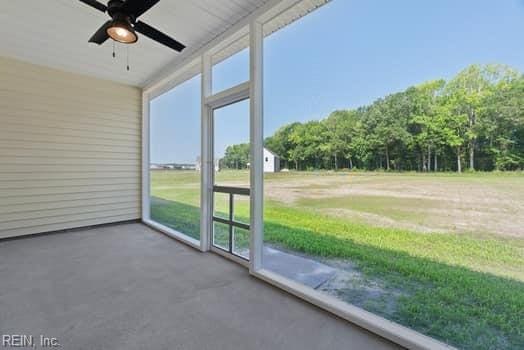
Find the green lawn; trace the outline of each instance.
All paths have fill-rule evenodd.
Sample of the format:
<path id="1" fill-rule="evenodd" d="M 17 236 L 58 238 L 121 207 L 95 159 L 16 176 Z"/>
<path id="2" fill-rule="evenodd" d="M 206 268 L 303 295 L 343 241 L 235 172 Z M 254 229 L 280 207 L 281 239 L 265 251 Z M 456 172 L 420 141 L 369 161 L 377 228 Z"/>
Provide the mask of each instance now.
<path id="1" fill-rule="evenodd" d="M 524 243 L 521 227 L 499 224 L 491 233 L 489 223 L 468 222 L 469 214 L 476 218 L 503 221 L 523 204 L 524 179 L 523 175 L 486 174 L 447 175 L 407 174 L 401 175 L 377 174 L 280 173 L 266 176 L 265 242 L 330 263 L 340 261 L 348 261 L 364 280 L 379 284 L 384 293 L 378 298 L 356 299 L 351 286 L 340 286 L 339 297 L 394 321 L 461 348 L 472 349 L 511 349 L 524 348 Z M 187 172 L 152 171 L 152 219 L 199 238 L 199 174 Z M 246 178 L 246 172 L 221 172 L 218 177 L 222 183 L 241 184 Z M 457 225 L 441 225 L 440 215 L 452 222 L 464 217 L 464 227 L 481 227 L 483 232 L 463 230 Z M 235 204 L 238 217 L 248 219 L 248 202 L 244 200 Z M 376 224 L 360 214 L 385 219 Z M 484 194 L 475 203 L 476 190 Z M 247 236 L 243 235 L 238 244 L 246 244 Z M 224 201 L 219 201 L 218 207 L 226 208 Z M 413 225 L 414 229 L 404 229 L 404 225 Z M 418 232 L 416 225 L 426 229 Z M 505 198 L 510 202 L 506 207 Z"/>

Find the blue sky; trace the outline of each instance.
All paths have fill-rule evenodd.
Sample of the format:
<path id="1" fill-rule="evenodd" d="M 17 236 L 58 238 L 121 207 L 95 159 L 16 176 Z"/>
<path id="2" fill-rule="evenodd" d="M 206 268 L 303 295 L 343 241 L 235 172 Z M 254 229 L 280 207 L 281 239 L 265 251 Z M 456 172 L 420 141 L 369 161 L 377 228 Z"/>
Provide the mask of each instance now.
<path id="1" fill-rule="evenodd" d="M 376 0 L 335 0 L 302 19 L 266 38 L 264 50 L 265 135 L 269 136 L 279 127 L 290 122 L 324 118 L 333 110 L 351 108 L 367 104 L 380 97 L 430 79 L 449 78 L 471 63 L 505 63 L 524 71 L 524 0 L 398 0 L 394 1 Z M 200 78 L 195 78 L 152 101 L 151 106 L 151 162 L 194 162 L 200 151 Z M 247 101 L 216 112 L 216 149 L 219 157 L 227 145 L 248 141 L 249 135 Z M 244 51 L 214 67 L 214 92 L 248 79 L 248 51 Z"/>

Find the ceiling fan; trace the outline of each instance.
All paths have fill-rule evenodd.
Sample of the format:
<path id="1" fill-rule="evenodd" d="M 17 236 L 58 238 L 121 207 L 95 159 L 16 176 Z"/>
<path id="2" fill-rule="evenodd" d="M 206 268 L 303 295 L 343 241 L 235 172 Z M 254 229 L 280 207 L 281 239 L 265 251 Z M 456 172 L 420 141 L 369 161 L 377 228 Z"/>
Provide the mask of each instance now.
<path id="1" fill-rule="evenodd" d="M 135 43 L 138 39 L 136 32 L 140 33 L 176 51 L 180 52 L 186 47 L 183 44 L 145 23 L 137 20 L 137 19 L 161 0 L 109 0 L 107 6 L 95 0 L 78 0 L 102 12 L 107 13 L 112 18 L 102 25 L 88 41 L 100 45 L 110 38 L 119 42 L 129 44 Z"/>

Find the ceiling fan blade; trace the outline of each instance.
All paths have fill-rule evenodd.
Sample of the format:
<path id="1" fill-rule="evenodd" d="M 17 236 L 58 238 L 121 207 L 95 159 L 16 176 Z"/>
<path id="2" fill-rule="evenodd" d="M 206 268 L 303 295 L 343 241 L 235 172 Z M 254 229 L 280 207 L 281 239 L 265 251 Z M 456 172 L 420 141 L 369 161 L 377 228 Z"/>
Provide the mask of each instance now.
<path id="1" fill-rule="evenodd" d="M 107 21 L 99 28 L 89 40 L 89 42 L 98 43 L 96 44 L 100 45 L 106 41 L 109 37 L 107 33 L 107 27 L 108 29 L 112 21 Z"/>
<path id="2" fill-rule="evenodd" d="M 106 12 L 107 11 L 107 7 L 103 4 L 95 0 L 78 0 L 102 12 Z"/>
<path id="3" fill-rule="evenodd" d="M 159 2 L 161 0 L 128 0 L 122 5 L 122 9 L 127 13 L 133 15 L 135 19 L 137 18 L 147 11 Z"/>
<path id="4" fill-rule="evenodd" d="M 134 28 L 136 31 L 162 44 L 179 52 L 185 48 L 185 45 L 184 45 L 163 33 L 141 21 L 139 21 L 135 24 Z"/>

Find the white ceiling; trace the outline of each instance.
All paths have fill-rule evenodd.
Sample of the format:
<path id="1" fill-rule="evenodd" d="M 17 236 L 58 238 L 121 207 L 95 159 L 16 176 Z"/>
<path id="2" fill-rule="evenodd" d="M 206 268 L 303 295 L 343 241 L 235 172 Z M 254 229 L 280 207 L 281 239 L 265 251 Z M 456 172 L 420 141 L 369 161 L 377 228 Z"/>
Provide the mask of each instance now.
<path id="1" fill-rule="evenodd" d="M 13 57 L 25 61 L 67 71 L 79 73 L 137 86 L 144 86 L 149 79 L 168 64 L 174 63 L 182 55 L 143 36 L 139 36 L 139 41 L 134 45 L 129 46 L 131 71 L 126 71 L 126 45 L 120 44 L 116 46 L 116 58 L 112 57 L 112 41 L 108 40 L 101 46 L 88 42 L 89 37 L 110 17 L 76 0 L 17 0 L 13 1 L 3 1 L 0 10 L 0 56 Z M 269 0 L 162 0 L 139 19 L 174 37 L 187 46 L 186 50 L 195 51 L 222 33 Z"/>

